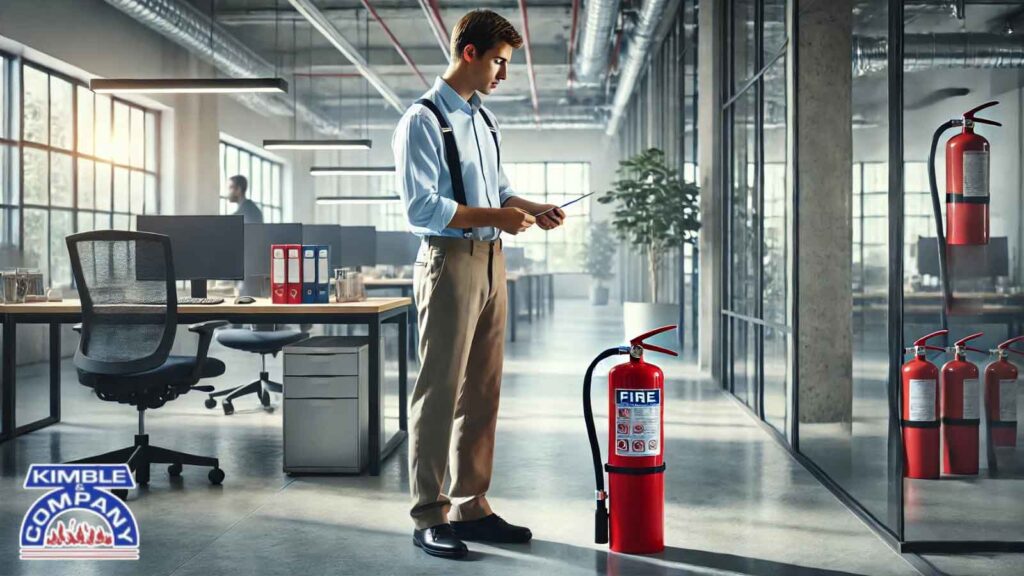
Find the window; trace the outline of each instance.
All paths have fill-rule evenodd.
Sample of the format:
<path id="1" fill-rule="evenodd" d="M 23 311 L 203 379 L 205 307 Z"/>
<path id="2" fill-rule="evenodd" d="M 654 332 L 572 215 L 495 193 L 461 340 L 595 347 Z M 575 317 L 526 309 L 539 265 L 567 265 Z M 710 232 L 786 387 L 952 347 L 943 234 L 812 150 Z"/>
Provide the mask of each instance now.
<path id="1" fill-rule="evenodd" d="M 535 163 L 503 163 L 503 169 L 515 193 L 530 201 L 561 205 L 579 196 L 590 192 L 590 164 L 583 162 L 539 162 Z M 571 210 L 566 211 L 567 217 L 563 226 L 544 233 L 529 233 L 514 237 L 507 235 L 502 236 L 509 245 L 525 248 L 525 254 L 528 259 L 544 263 L 550 272 L 582 272 L 582 257 L 589 220 L 589 202 L 585 200 L 573 205 Z"/>
<path id="2" fill-rule="evenodd" d="M 70 286 L 72 274 L 64 237 L 72 233 L 107 228 L 131 229 L 135 215 L 159 211 L 159 197 L 157 163 L 158 113 L 118 99 L 95 94 L 82 83 L 32 63 L 22 61 L 13 69 L 9 61 L 0 58 L 4 108 L 0 125 L 0 171 L 4 188 L 0 203 L 4 240 L 21 246 L 24 266 L 40 270 L 49 286 Z M 20 70 L 22 77 L 20 97 L 22 110 L 20 139 L 9 138 L 10 104 L 14 98 L 9 80 L 12 70 Z M 10 171 L 11 155 L 20 154 L 20 180 L 16 183 Z"/>
<path id="3" fill-rule="evenodd" d="M 247 197 L 259 207 L 263 214 L 264 223 L 278 223 L 283 221 L 282 181 L 281 177 L 282 167 L 281 163 L 221 140 L 220 148 L 221 183 L 220 204 L 220 214 L 225 215 L 233 214 L 237 208 L 228 199 L 227 179 L 237 174 L 244 176 L 248 182 Z"/>

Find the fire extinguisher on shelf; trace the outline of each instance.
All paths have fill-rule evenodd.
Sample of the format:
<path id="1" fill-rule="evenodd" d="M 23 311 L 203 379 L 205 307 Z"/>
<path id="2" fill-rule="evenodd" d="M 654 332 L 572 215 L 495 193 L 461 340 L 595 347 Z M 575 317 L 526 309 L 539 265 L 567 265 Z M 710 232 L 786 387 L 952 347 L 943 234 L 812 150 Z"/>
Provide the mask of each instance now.
<path id="1" fill-rule="evenodd" d="M 968 342 L 984 335 L 980 331 L 955 342 L 952 350 L 953 358 L 942 367 L 941 374 L 942 402 L 943 472 L 947 474 L 968 475 L 978 475 L 979 463 L 979 435 L 980 413 L 979 407 L 980 393 L 978 367 L 966 359 L 966 352 L 971 351 L 985 354 L 983 350 L 968 346 Z"/>
<path id="2" fill-rule="evenodd" d="M 611 348 L 600 353 L 587 369 L 583 385 L 583 409 L 591 449 L 596 485 L 595 542 L 600 544 L 609 543 L 613 552 L 640 554 L 656 553 L 664 550 L 664 475 L 665 465 L 663 457 L 664 377 L 662 369 L 644 360 L 644 350 L 676 356 L 674 351 L 644 342 L 654 335 L 677 329 L 673 324 L 652 330 L 630 340 L 630 345 Z M 593 372 L 598 363 L 611 356 L 629 354 L 629 360 L 613 367 L 608 374 L 609 429 L 608 433 L 609 461 L 603 466 L 591 402 L 591 381 Z M 605 491 L 604 472 L 608 472 L 609 488 Z M 610 509 L 605 504 L 610 499 Z"/>
<path id="3" fill-rule="evenodd" d="M 1011 347 L 1014 343 L 1024 340 L 1024 334 L 1008 340 L 1000 344 L 992 352 L 996 359 L 985 368 L 985 387 L 984 394 L 987 420 L 992 445 L 998 447 L 1015 447 L 1017 443 L 1017 390 L 1018 368 L 1007 358 L 1010 352 L 1023 356 L 1024 353 Z"/>
<path id="4" fill-rule="evenodd" d="M 928 339 L 948 334 L 948 330 L 939 330 L 916 340 L 912 348 L 913 358 L 902 366 L 901 407 L 901 422 L 904 450 L 904 476 L 909 478 L 934 479 L 939 478 L 939 433 L 940 429 L 938 385 L 939 379 L 939 369 L 925 357 L 927 350 L 945 352 L 945 349 L 927 344 Z"/>

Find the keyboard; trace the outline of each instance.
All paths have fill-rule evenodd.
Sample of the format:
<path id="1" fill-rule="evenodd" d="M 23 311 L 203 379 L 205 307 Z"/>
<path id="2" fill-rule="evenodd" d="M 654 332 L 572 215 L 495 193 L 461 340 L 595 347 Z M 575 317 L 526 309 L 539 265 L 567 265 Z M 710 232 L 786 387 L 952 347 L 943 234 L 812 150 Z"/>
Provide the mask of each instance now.
<path id="1" fill-rule="evenodd" d="M 178 305 L 215 305 L 222 304 L 225 300 L 222 298 L 207 298 L 185 297 L 179 297 L 177 301 Z"/>

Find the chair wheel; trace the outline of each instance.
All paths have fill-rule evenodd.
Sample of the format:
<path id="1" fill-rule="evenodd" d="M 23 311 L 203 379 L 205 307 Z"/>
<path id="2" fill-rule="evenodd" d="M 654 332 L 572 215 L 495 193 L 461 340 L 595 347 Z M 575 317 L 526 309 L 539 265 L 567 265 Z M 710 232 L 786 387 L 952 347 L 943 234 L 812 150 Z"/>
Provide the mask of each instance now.
<path id="1" fill-rule="evenodd" d="M 209 398 L 205 400 L 204 404 L 207 409 L 211 409 L 215 408 L 217 404 L 216 400 L 212 398 Z"/>
<path id="2" fill-rule="evenodd" d="M 123 501 L 127 500 L 128 493 L 128 489 L 112 489 L 110 492 L 116 497 Z"/>
<path id="3" fill-rule="evenodd" d="M 215 485 L 220 485 L 223 481 L 225 477 L 225 474 L 222 469 L 218 468 L 212 468 L 208 474 L 208 477 L 211 483 Z"/>
<path id="4" fill-rule="evenodd" d="M 183 468 L 182 464 L 178 463 L 174 463 L 169 465 L 167 469 L 169 476 L 176 477 L 181 475 Z"/>
<path id="5" fill-rule="evenodd" d="M 226 415 L 230 415 L 234 413 L 234 408 L 232 403 L 226 401 L 222 403 L 222 407 L 225 414 Z"/>
<path id="6" fill-rule="evenodd" d="M 271 403 L 271 397 L 269 391 L 264 391 L 260 393 L 260 401 L 264 407 L 269 407 Z"/>

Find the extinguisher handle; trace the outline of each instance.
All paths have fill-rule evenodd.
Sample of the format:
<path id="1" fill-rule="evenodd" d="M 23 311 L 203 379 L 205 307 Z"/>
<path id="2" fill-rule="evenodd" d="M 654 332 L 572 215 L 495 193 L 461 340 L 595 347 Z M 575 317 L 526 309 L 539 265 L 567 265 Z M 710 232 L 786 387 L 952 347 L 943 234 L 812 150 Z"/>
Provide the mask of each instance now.
<path id="1" fill-rule="evenodd" d="M 986 354 L 986 352 L 985 351 L 974 347 L 968 346 L 964 346 L 964 349 L 968 351 L 984 354 Z"/>
<path id="2" fill-rule="evenodd" d="M 945 348 L 939 347 L 931 345 L 924 345 L 920 347 L 929 350 L 941 352 L 947 352 L 949 351 Z"/>
<path id="3" fill-rule="evenodd" d="M 1008 347 L 1003 350 L 1014 353 L 1023 357 L 1024 357 L 1024 351 L 1018 350 L 1014 348 L 1013 348 Z"/>
<path id="4" fill-rule="evenodd" d="M 996 347 L 999 349 L 1010 349 L 1010 346 L 1016 342 L 1024 340 L 1024 334 L 1016 337 L 1012 338 L 1001 343 Z"/>
<path id="5" fill-rule="evenodd" d="M 978 332 L 970 335 L 955 342 L 953 346 L 960 347 L 966 347 L 966 343 L 970 341 L 979 338 L 985 334 L 982 332 Z"/>
<path id="6" fill-rule="evenodd" d="M 932 338 L 943 335 L 948 334 L 948 330 L 942 329 L 929 334 L 918 339 L 914 342 L 914 346 L 922 347 L 926 346 L 926 341 Z"/>
<path id="7" fill-rule="evenodd" d="M 963 114 L 963 118 L 974 122 L 998 126 L 1002 126 L 1002 124 L 996 121 L 975 117 L 976 113 L 984 109 L 997 105 L 999 101 L 990 101 L 976 107 Z"/>
<path id="8" fill-rule="evenodd" d="M 644 342 L 648 338 L 661 333 L 677 329 L 677 325 L 666 325 L 644 333 L 630 340 L 631 346 L 639 346 L 646 350 L 658 352 L 678 357 L 678 353 L 666 348 Z"/>

